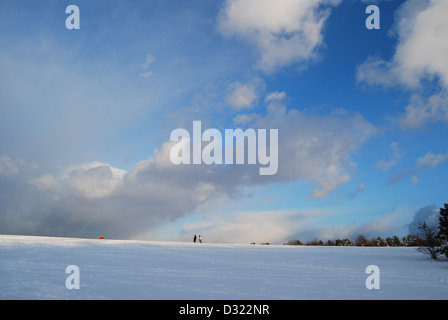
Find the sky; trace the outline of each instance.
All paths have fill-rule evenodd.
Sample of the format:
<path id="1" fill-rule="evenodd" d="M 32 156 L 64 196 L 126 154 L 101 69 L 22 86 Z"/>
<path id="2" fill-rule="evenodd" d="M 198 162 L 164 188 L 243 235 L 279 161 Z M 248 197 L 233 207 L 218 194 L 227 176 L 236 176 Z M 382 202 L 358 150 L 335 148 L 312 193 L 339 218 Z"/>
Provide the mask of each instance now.
<path id="1" fill-rule="evenodd" d="M 433 220 L 447 199 L 448 160 L 448 21 L 447 0 L 276 0 L 234 0 L 62 1 L 0 0 L 0 233 L 72 237 L 189 241 L 200 233 L 205 242 L 251 243 L 283 243 L 291 239 L 309 240 L 365 237 L 407 236 L 417 220 Z M 169 155 L 176 142 L 169 135 L 179 127 L 192 133 L 194 121 L 201 121 L 202 130 L 215 129 L 224 135 L 226 129 L 278 130 L 278 169 L 275 175 L 259 175 L 259 164 L 173 164 Z M 373 13 L 365 10 L 372 3 L 379 9 L 379 29 L 367 29 L 366 22 Z M 79 7 L 79 29 L 66 28 L 73 16 L 65 11 L 70 4 Z"/>

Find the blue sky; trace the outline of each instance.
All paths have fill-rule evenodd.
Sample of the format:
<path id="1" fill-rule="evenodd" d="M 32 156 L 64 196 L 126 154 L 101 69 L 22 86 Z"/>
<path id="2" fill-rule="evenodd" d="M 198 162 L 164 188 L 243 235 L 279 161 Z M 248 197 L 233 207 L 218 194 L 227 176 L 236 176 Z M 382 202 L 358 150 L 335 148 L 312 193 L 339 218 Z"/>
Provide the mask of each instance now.
<path id="1" fill-rule="evenodd" d="M 190 241 L 195 232 L 211 242 L 264 242 L 281 243 L 293 238 L 305 240 L 365 236 L 406 235 L 416 213 L 423 208 L 430 215 L 445 203 L 448 166 L 448 85 L 446 1 L 262 0 L 182 1 L 0 1 L 0 233 L 89 237 Z M 258 168 L 249 165 L 175 166 L 170 162 L 170 134 L 176 127 L 191 130 L 193 120 L 201 120 L 203 128 L 230 129 L 279 129 L 279 170 L 275 176 L 258 176 Z M 380 9 L 381 29 L 368 30 L 365 26 L 366 7 L 375 3 Z M 75 3 L 80 9 L 80 30 L 67 30 L 65 7 Z"/>

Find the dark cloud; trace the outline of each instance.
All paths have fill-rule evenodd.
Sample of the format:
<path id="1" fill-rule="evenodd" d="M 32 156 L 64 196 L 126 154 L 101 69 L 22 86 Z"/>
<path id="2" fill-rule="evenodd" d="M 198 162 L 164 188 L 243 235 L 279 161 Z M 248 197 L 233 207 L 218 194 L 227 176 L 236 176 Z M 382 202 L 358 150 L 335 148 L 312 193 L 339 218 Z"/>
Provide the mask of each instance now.
<path id="1" fill-rule="evenodd" d="M 25 167 L 22 162 L 8 159 L 8 168 L 17 168 L 0 176 L 1 182 L 7 193 L 3 193 L 0 208 L 0 232 L 42 235 L 88 237 L 106 236 L 110 238 L 131 238 L 145 234 L 164 223 L 173 221 L 192 213 L 209 199 L 227 196 L 231 198 L 243 195 L 246 187 L 272 183 L 299 180 L 310 181 L 318 185 L 310 197 L 326 197 L 342 183 L 351 179 L 346 170 L 351 153 L 358 148 L 375 132 L 374 128 L 359 115 L 331 114 L 324 117 L 295 111 L 270 113 L 253 124 L 254 128 L 279 128 L 279 169 L 277 174 L 272 176 L 260 176 L 259 171 L 260 165 L 173 165 L 170 160 L 170 151 L 175 142 L 167 142 L 148 159 L 138 163 L 129 171 L 120 170 L 104 163 L 94 162 L 78 166 L 70 166 L 58 176 L 47 174 L 39 176 L 37 171 L 26 171 L 19 169 Z"/>
<path id="2" fill-rule="evenodd" d="M 418 223 L 423 222 L 421 223 L 425 222 L 430 225 L 438 225 L 439 209 L 437 206 L 433 205 L 429 205 L 418 210 L 415 214 L 412 221 L 409 225 L 409 234 L 414 235 L 419 233 L 418 224 Z"/>

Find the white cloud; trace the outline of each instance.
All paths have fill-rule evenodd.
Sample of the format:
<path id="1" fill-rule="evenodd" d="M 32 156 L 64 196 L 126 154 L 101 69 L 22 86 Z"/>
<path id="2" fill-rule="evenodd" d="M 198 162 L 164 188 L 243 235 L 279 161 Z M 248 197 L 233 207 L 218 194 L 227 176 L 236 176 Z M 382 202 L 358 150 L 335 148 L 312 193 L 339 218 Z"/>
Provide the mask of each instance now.
<path id="1" fill-rule="evenodd" d="M 448 42 L 440 41 L 448 31 L 448 23 L 445 18 L 448 11 L 448 3 L 444 1 L 414 0 L 407 0 L 397 12 L 395 29 L 398 37 L 398 44 L 393 58 L 389 61 L 371 57 L 358 68 L 358 81 L 365 81 L 370 84 L 389 85 L 397 84 L 404 85 L 410 88 L 417 88 L 421 86 L 421 81 L 427 77 L 439 76 L 444 86 L 448 86 L 448 67 L 445 62 L 448 51 Z"/>
<path id="2" fill-rule="evenodd" d="M 428 152 L 425 156 L 418 159 L 417 160 L 417 165 L 418 167 L 427 166 L 433 168 L 434 168 L 446 161 L 448 157 L 448 153 L 444 154 L 433 154 L 432 152 Z"/>
<path id="3" fill-rule="evenodd" d="M 325 23 L 330 14 L 330 7 L 338 5 L 342 0 L 280 0 L 276 1 L 266 0 L 227 0 L 220 13 L 219 20 L 219 29 L 223 35 L 240 37 L 254 46 L 259 54 L 258 67 L 265 72 L 271 73 L 282 67 L 295 63 L 302 63 L 317 56 L 316 50 L 323 42 L 322 30 Z"/>
<path id="4" fill-rule="evenodd" d="M 287 96 L 286 92 L 276 92 L 278 91 L 270 93 L 266 96 L 265 101 L 267 103 L 273 101 L 280 101 L 284 100 Z"/>
<path id="5" fill-rule="evenodd" d="M 97 162 L 93 162 L 91 163 L 85 164 L 78 167 L 70 167 L 67 171 L 68 178 L 66 179 L 66 183 L 72 188 L 76 195 L 88 199 L 95 199 L 104 198 L 110 195 L 122 184 L 124 176 L 126 175 L 126 171 L 110 166 L 111 165 Z M 51 179 L 46 179 L 46 182 L 51 182 Z M 42 185 L 42 177 L 41 180 L 35 182 L 40 182 Z"/>
<path id="6" fill-rule="evenodd" d="M 73 189 L 75 193 L 83 197 L 88 199 L 103 198 L 111 194 L 116 188 L 120 181 L 113 179 L 110 170 L 107 166 L 103 166 L 87 170 L 78 170 L 73 172 L 70 177 L 69 184 Z"/>
<path id="7" fill-rule="evenodd" d="M 18 166 L 9 156 L 5 155 L 1 155 L 0 158 L 0 175 L 10 176 L 19 174 L 19 168 Z"/>
<path id="8" fill-rule="evenodd" d="M 233 107 L 237 109 L 251 108 L 254 102 L 257 98 L 257 95 L 253 87 L 250 87 L 246 85 L 238 83 L 233 83 L 228 87 L 229 93 L 227 100 L 228 104 Z"/>
<path id="9" fill-rule="evenodd" d="M 144 69 L 148 69 L 150 65 L 154 62 L 155 58 L 150 54 L 148 54 L 147 53 L 146 58 L 145 62 L 140 66 Z"/>
<path id="10" fill-rule="evenodd" d="M 141 79 L 142 78 L 147 78 L 153 74 L 153 72 L 149 71 L 147 71 L 140 74 Z"/>
<path id="11" fill-rule="evenodd" d="M 252 125 L 255 128 L 279 128 L 279 161 L 277 174 L 271 177 L 272 182 L 300 180 L 312 183 L 316 187 L 307 196 L 311 198 L 324 198 L 328 196 L 341 185 L 350 181 L 352 172 L 355 166 L 350 160 L 352 154 L 359 150 L 365 142 L 377 133 L 377 129 L 364 119 L 361 115 L 357 114 L 350 116 L 342 110 L 326 115 L 318 115 L 293 109 L 288 111 L 285 106 L 278 101 L 274 101 L 267 106 L 268 112 L 266 116 L 257 118 Z M 259 177 L 253 177 L 254 181 L 258 181 Z"/>
<path id="12" fill-rule="evenodd" d="M 39 178 L 34 178 L 29 181 L 30 184 L 41 190 L 54 189 L 60 186 L 57 180 L 54 176 L 50 174 L 45 174 L 47 175 L 44 175 Z"/>
<path id="13" fill-rule="evenodd" d="M 284 105 L 283 100 L 285 100 L 287 96 L 285 92 L 274 92 L 269 94 L 268 94 L 265 99 L 265 103 L 267 104 L 266 108 L 268 112 L 272 115 L 283 116 L 286 114 L 287 110 L 286 106 Z"/>
<path id="14" fill-rule="evenodd" d="M 399 13 L 398 31 L 400 39 L 400 42 L 396 50 L 395 59 L 397 67 L 401 69 L 401 81 L 409 85 L 413 85 L 414 80 L 411 76 L 415 76 L 416 80 L 421 79 L 425 76 L 439 76 L 446 88 L 448 85 L 448 66 L 446 63 L 446 58 L 448 54 L 448 42 L 440 39 L 444 39 L 448 31 L 448 22 L 446 18 L 448 11 L 448 2 L 441 0 L 434 1 L 424 0 L 408 0 L 406 4 L 402 7 Z"/>
<path id="15" fill-rule="evenodd" d="M 448 11 L 448 1 L 412 0 L 407 0 L 397 12 L 394 32 L 398 37 L 398 42 L 395 53 L 392 59 L 388 61 L 375 57 L 370 57 L 357 68 L 357 82 L 364 82 L 370 85 L 376 85 L 388 87 L 399 85 L 414 91 L 410 104 L 406 108 L 406 113 L 400 118 L 400 123 L 403 128 L 412 128 L 419 127 L 427 123 L 441 121 L 448 122 L 448 65 L 445 60 L 448 55 L 448 42 L 443 40 L 448 32 L 448 22 L 446 18 Z M 428 82 L 437 82 L 440 89 L 428 96 L 423 93 Z"/>
<path id="16" fill-rule="evenodd" d="M 64 177 L 69 177 L 74 172 L 80 170 L 86 171 L 100 167 L 109 167 L 110 170 L 112 174 L 113 178 L 117 179 L 122 180 L 122 179 L 126 173 L 126 171 L 118 168 L 116 168 L 108 164 L 100 162 L 95 161 L 93 162 L 86 163 L 79 165 L 71 165 L 66 168 L 64 172 Z"/>
<path id="17" fill-rule="evenodd" d="M 398 161 L 402 158 L 403 154 L 403 150 L 400 149 L 397 142 L 392 142 L 391 145 L 392 151 L 393 149 L 393 154 L 390 160 L 381 160 L 376 163 L 375 166 L 383 171 L 385 171 L 396 165 L 397 165 Z"/>
<path id="18" fill-rule="evenodd" d="M 141 78 L 147 78 L 153 74 L 153 72 L 148 70 L 150 69 L 149 68 L 154 61 L 155 59 L 152 55 L 148 54 L 147 53 L 145 62 L 141 65 L 141 67 L 143 70 L 143 71 L 140 75 Z"/>
<path id="19" fill-rule="evenodd" d="M 250 81 L 246 83 L 236 82 L 231 83 L 226 89 L 227 93 L 227 102 L 232 109 L 239 110 L 249 109 L 254 107 L 258 100 L 259 94 L 264 87 L 264 83 L 260 78 L 255 78 Z"/>
<path id="20" fill-rule="evenodd" d="M 364 82 L 372 86 L 377 85 L 386 87 L 396 85 L 398 76 L 397 74 L 397 70 L 393 68 L 392 63 L 383 60 L 376 57 L 369 57 L 366 61 L 357 67 L 357 72 L 356 76 L 358 82 Z"/>
<path id="21" fill-rule="evenodd" d="M 309 198 L 322 198 L 326 197 L 332 193 L 339 185 L 344 184 L 350 181 L 350 175 L 345 173 L 336 167 L 328 168 L 328 174 L 323 175 L 322 177 L 318 179 L 318 183 L 317 187 L 314 191 L 310 193 Z"/>
<path id="22" fill-rule="evenodd" d="M 269 112 L 266 117 L 258 119 L 254 125 L 260 128 L 268 127 L 279 128 L 279 169 L 277 175 L 271 178 L 279 181 L 302 180 L 310 182 L 316 185 L 316 189 L 308 195 L 312 198 L 319 198 L 328 197 L 339 185 L 350 182 L 353 165 L 350 160 L 351 155 L 357 150 L 371 137 L 377 133 L 376 128 L 366 121 L 361 115 L 357 114 L 350 116 L 342 111 L 322 116 L 295 110 L 286 111 L 285 107 L 279 104 L 276 109 Z M 285 108 L 283 113 L 278 111 L 281 107 Z"/>
<path id="23" fill-rule="evenodd" d="M 236 125 L 242 125 L 244 126 L 249 124 L 259 117 L 259 115 L 255 113 L 252 113 L 248 114 L 238 114 L 238 115 L 234 117 L 233 122 Z"/>
<path id="24" fill-rule="evenodd" d="M 418 128 L 430 122 L 448 122 L 448 87 L 440 92 L 432 95 L 428 98 L 424 98 L 420 93 L 415 94 L 411 97 L 410 102 L 405 108 L 406 112 L 400 119 L 400 124 L 402 128 Z"/>
<path id="25" fill-rule="evenodd" d="M 0 176 L 16 176 L 25 171 L 31 170 L 35 169 L 36 165 L 33 163 L 29 163 L 24 160 L 20 158 L 14 159 L 7 155 L 0 155 Z"/>

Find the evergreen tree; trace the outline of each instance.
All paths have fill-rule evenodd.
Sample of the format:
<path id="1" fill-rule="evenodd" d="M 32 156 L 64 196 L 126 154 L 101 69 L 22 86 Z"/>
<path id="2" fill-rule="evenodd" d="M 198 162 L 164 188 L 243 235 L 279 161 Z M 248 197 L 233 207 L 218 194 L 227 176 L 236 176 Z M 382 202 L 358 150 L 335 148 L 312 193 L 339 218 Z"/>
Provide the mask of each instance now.
<path id="1" fill-rule="evenodd" d="M 438 236 L 444 243 L 441 250 L 448 258 L 448 204 L 444 204 L 444 208 L 440 208 L 439 227 L 439 232 Z"/>
<path id="2" fill-rule="evenodd" d="M 382 237 L 378 237 L 376 240 L 377 246 L 383 247 L 387 247 L 388 245 L 386 241 L 386 239 L 385 241 Z"/>

